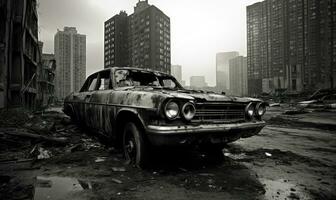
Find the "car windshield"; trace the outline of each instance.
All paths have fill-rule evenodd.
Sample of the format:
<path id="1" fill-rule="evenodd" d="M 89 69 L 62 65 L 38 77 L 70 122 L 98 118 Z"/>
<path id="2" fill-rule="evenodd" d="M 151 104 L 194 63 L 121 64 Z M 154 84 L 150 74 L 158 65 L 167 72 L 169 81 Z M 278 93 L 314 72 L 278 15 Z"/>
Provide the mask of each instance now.
<path id="1" fill-rule="evenodd" d="M 146 86 L 164 88 L 176 89 L 180 89 L 182 88 L 178 82 L 173 78 L 169 76 L 164 76 L 158 73 L 136 70 L 117 70 L 116 69 L 115 74 L 116 87 L 138 86 Z"/>

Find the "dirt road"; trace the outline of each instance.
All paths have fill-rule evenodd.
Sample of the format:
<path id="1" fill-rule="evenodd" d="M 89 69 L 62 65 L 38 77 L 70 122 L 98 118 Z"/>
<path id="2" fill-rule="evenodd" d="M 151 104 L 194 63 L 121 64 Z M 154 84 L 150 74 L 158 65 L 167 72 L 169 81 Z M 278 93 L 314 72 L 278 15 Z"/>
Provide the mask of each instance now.
<path id="1" fill-rule="evenodd" d="M 65 129 L 62 136 L 71 138 L 70 143 L 65 146 L 52 146 L 45 144 L 40 145 L 51 153 L 50 158 L 37 160 L 28 159 L 24 160 L 10 159 L 10 155 L 20 156 L 29 154 L 35 144 L 30 143 L 19 147 L 13 147 L 1 148 L 0 177 L 0 193 L 3 199 L 105 199 L 268 199 L 336 199 L 336 131 L 330 130 L 318 129 L 301 125 L 296 126 L 292 123 L 270 124 L 258 135 L 250 138 L 240 140 L 229 145 L 223 151 L 223 156 L 218 155 L 208 156 L 194 150 L 187 152 L 171 151 L 167 152 L 161 151 L 155 154 L 151 169 L 141 170 L 125 164 L 120 152 L 101 143 L 95 138 L 70 124 L 64 125 L 60 122 L 56 122 L 56 130 Z M 69 127 L 71 127 L 71 133 L 67 132 Z"/>

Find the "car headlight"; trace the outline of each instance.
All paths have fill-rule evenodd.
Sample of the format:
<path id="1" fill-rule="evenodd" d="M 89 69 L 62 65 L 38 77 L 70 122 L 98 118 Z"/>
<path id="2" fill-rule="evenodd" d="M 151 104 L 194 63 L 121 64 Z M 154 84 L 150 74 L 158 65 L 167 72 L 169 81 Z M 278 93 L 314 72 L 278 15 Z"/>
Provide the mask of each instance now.
<path id="1" fill-rule="evenodd" d="M 168 119 L 172 120 L 176 118 L 178 116 L 179 112 L 179 107 L 177 103 L 173 101 L 169 101 L 166 105 L 164 111 L 165 114 Z"/>
<path id="2" fill-rule="evenodd" d="M 184 118 L 185 119 L 189 121 L 190 120 L 195 116 L 196 111 L 195 107 L 192 103 L 188 102 L 184 104 L 181 111 Z"/>
<path id="3" fill-rule="evenodd" d="M 261 116 L 265 114 L 266 110 L 266 105 L 263 103 L 259 103 L 256 107 L 256 112 L 257 116 Z"/>
<path id="4" fill-rule="evenodd" d="M 251 102 L 251 103 L 247 105 L 246 110 L 246 114 L 248 118 L 252 118 L 254 114 L 255 110 L 254 104 Z"/>

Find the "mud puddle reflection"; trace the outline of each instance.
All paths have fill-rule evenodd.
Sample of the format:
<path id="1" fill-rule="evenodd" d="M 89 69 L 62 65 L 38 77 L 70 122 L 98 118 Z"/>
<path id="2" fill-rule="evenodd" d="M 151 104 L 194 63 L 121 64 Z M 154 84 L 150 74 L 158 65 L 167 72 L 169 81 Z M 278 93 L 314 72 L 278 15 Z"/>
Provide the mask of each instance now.
<path id="1" fill-rule="evenodd" d="M 65 177 L 61 177 L 53 176 L 49 177 L 43 176 L 37 176 L 36 181 L 34 193 L 34 200 L 43 200 L 47 199 L 50 200 L 71 199 L 75 198 L 78 193 L 79 192 L 85 190 L 91 190 L 92 186 L 90 182 L 88 182 L 81 180 L 73 178 Z"/>
<path id="2" fill-rule="evenodd" d="M 283 179 L 275 180 L 268 180 L 264 179 L 260 181 L 265 185 L 266 194 L 265 192 L 265 199 L 275 199 L 280 200 L 293 199 L 297 199 L 306 200 L 311 199 L 310 195 L 309 195 L 303 191 L 293 183 L 289 183 L 288 181 Z"/>

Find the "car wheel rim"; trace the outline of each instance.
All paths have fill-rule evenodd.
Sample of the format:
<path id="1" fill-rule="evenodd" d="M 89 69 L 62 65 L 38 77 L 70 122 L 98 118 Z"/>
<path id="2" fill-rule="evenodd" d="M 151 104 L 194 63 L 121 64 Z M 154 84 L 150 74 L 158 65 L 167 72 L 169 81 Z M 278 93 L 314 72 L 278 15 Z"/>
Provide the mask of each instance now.
<path id="1" fill-rule="evenodd" d="M 124 149 L 125 153 L 126 159 L 129 160 L 129 161 L 134 163 L 136 158 L 136 145 L 135 140 L 132 133 L 129 132 L 126 134 L 125 143 Z"/>

